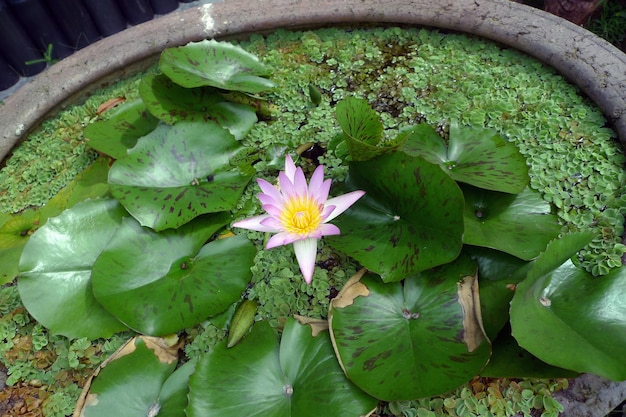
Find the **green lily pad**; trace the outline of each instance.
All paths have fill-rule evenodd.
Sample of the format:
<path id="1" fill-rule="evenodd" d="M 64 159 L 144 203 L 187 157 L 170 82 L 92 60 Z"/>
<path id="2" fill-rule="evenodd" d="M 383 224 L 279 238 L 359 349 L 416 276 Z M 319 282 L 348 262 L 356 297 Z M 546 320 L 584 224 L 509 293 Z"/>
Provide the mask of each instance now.
<path id="1" fill-rule="evenodd" d="M 540 379 L 569 378 L 573 378 L 579 375 L 579 373 L 561 368 L 552 366 L 540 360 L 518 345 L 517 341 L 512 337 L 510 326 L 506 326 L 493 342 L 493 352 L 489 362 L 485 368 L 481 371 L 480 375 L 484 377 L 497 378 L 536 378 Z"/>
<path id="2" fill-rule="evenodd" d="M 399 148 L 409 136 L 410 131 L 405 131 L 392 140 L 383 140 L 383 125 L 379 115 L 370 106 L 367 100 L 348 97 L 338 103 L 336 107 L 336 117 L 343 132 L 343 136 L 353 161 L 366 161 L 374 158 L 379 155 L 393 151 Z"/>
<path id="3" fill-rule="evenodd" d="M 557 239 L 555 239 L 548 244 L 544 252 L 533 262 L 532 275 L 534 277 L 549 273 L 563 264 L 574 256 L 580 250 L 591 242 L 595 236 L 594 230 L 584 230 L 565 234 Z"/>
<path id="4" fill-rule="evenodd" d="M 380 154 L 384 153 L 384 149 L 376 146 L 383 140 L 383 125 L 378 114 L 372 109 L 367 100 L 348 97 L 338 103 L 335 110 L 337 120 L 343 132 L 348 148 L 353 160 L 358 161 L 365 161 L 371 159 Z"/>
<path id="5" fill-rule="evenodd" d="M 252 170 L 243 171 L 241 166 L 233 167 L 229 161 L 244 149 L 227 130 L 212 122 L 180 122 L 173 126 L 159 125 L 154 131 L 140 139 L 135 147 L 124 157 L 117 160 L 110 169 L 109 180 L 112 194 L 142 224 L 158 231 L 181 226 L 201 214 L 230 210 L 237 203 L 252 175 Z"/>
<path id="6" fill-rule="evenodd" d="M 137 100 L 130 102 L 126 102 L 111 110 L 111 115 L 105 120 L 101 120 L 91 123 L 85 128 L 84 135 L 87 140 L 87 144 L 96 150 L 115 159 L 119 159 L 126 155 L 128 149 L 132 148 L 136 143 L 138 139 L 152 131 L 158 125 L 158 119 L 151 114 L 142 100 Z"/>
<path id="7" fill-rule="evenodd" d="M 5 220 L 0 228 L 0 285 L 11 281 L 19 274 L 19 260 L 24 247 L 28 241 L 32 233 L 39 227 L 40 221 L 40 211 L 36 209 L 28 209 L 19 214 L 13 215 L 6 215 Z"/>
<path id="8" fill-rule="evenodd" d="M 554 265 L 554 260 L 568 255 L 573 256 L 588 236 L 580 235 L 572 237 L 567 236 L 549 247 L 540 257 L 524 282 L 519 284 L 511 304 L 511 323 L 513 335 L 521 346 L 540 359 L 552 365 L 580 372 L 592 373 L 617 381 L 626 380 L 626 363 L 624 359 L 624 347 L 626 343 L 626 267 L 619 268 L 602 277 L 595 277 L 576 266 L 569 258 L 560 265 L 549 268 L 550 264 Z"/>
<path id="9" fill-rule="evenodd" d="M 94 262 L 127 214 L 117 201 L 109 199 L 83 201 L 49 221 L 34 233 L 24 248 L 19 265 L 18 289 L 24 306 L 36 320 L 55 334 L 59 334 L 72 338 L 85 338 L 93 339 L 110 336 L 114 333 L 127 328 L 97 303 L 91 291 L 91 270 Z"/>
<path id="10" fill-rule="evenodd" d="M 100 158 L 88 167 L 66 186 L 41 208 L 32 208 L 15 215 L 1 215 L 4 220 L 0 220 L 0 285 L 10 281 L 17 277 L 19 270 L 18 266 L 22 251 L 32 234 L 39 228 L 44 225 L 48 218 L 57 216 L 66 208 L 72 207 L 78 202 L 91 198 L 105 197 L 108 193 L 108 185 L 106 181 L 108 170 L 108 164 L 104 158 Z"/>
<path id="11" fill-rule="evenodd" d="M 222 417 L 228 415 L 252 417 L 306 417 L 329 416 L 356 417 L 367 415 L 376 407 L 377 401 L 361 391 L 346 379 L 335 357 L 329 337 L 325 330 L 313 338 L 310 326 L 302 325 L 290 317 L 286 324 L 280 345 L 276 334 L 266 321 L 257 322 L 250 333 L 237 345 L 229 349 L 225 343 L 220 343 L 200 358 L 195 372 L 190 379 L 189 405 L 186 411 L 188 417 Z"/>
<path id="12" fill-rule="evenodd" d="M 561 227 L 558 222 L 558 217 L 551 213 L 551 207 L 549 203 L 542 199 L 538 192 L 527 188 L 519 194 L 510 194 L 491 191 L 468 186 L 463 186 L 463 191 L 465 198 L 465 208 L 464 212 L 465 226 L 464 243 L 471 245 L 484 246 L 505 252 L 525 260 L 533 259 L 546 249 L 547 244 L 559 234 Z"/>
<path id="13" fill-rule="evenodd" d="M 0 228 L 0 249 L 7 249 L 19 246 L 23 246 L 28 240 L 30 236 L 37 228 L 40 222 L 40 211 L 37 209 L 26 209 L 22 213 L 12 216 L 8 216 L 8 218 Z"/>
<path id="14" fill-rule="evenodd" d="M 367 274 L 359 281 L 351 280 L 331 303 L 329 322 L 336 353 L 349 379 L 370 395 L 385 401 L 411 400 L 445 393 L 466 382 L 479 373 L 489 359 L 490 347 L 480 325 L 480 312 L 476 276 L 476 265 L 464 257 L 453 263 L 438 267 L 407 279 L 402 283 L 384 283 L 373 274 Z"/>
<path id="15" fill-rule="evenodd" d="M 243 236 L 219 239 L 203 245 L 214 233 L 230 221 L 230 216 L 223 213 L 196 220 L 178 229 L 157 233 L 150 229 L 141 227 L 131 219 L 124 221 L 95 263 L 92 274 L 93 292 L 97 301 L 126 325 L 140 333 L 152 335 L 166 335 L 197 324 L 223 311 L 240 298 L 251 278 L 250 268 L 256 252 L 251 242 Z"/>
<path id="16" fill-rule="evenodd" d="M 164 74 L 177 84 L 187 88 L 210 86 L 222 89 L 239 91 L 249 93 L 257 93 L 274 88 L 274 83 L 265 77 L 271 73 L 259 60 L 256 56 L 233 44 L 211 40 L 204 40 L 199 42 L 193 42 L 183 46 L 164 50 L 160 58 L 160 69 Z"/>
<path id="17" fill-rule="evenodd" d="M 169 124 L 173 124 L 181 120 L 196 121 L 212 120 L 221 126 L 228 129 L 237 140 L 243 139 L 257 121 L 255 110 L 249 106 L 225 101 L 215 88 L 196 88 L 192 89 L 179 86 L 163 75 L 151 74 L 143 78 L 139 87 L 140 94 L 151 113 L 161 120 Z"/>
<path id="18" fill-rule="evenodd" d="M 91 384 L 85 402 L 80 409 L 80 415 L 86 417 L 106 417 L 114 415 L 122 415 L 130 417 L 160 416 L 165 417 L 185 417 L 184 409 L 187 403 L 188 383 L 189 377 L 194 369 L 194 362 L 189 362 L 176 370 L 177 360 L 176 350 L 162 345 L 161 339 L 138 337 L 131 340 L 122 350 L 118 351 L 110 362 L 100 371 Z"/>
<path id="19" fill-rule="evenodd" d="M 101 198 L 110 196 L 108 182 L 109 162 L 108 158 L 101 157 L 96 160 L 75 178 L 68 186 L 70 192 L 67 199 L 66 207 L 71 207 L 80 202 L 89 199 Z M 46 206 L 54 202 L 57 196 L 55 196 L 47 205 L 42 208 L 42 212 L 46 214 Z"/>
<path id="20" fill-rule="evenodd" d="M 439 164 L 454 180 L 485 189 L 509 193 L 520 193 L 529 183 L 528 170 L 525 159 L 514 144 L 507 141 L 492 130 L 462 127 L 452 122 L 449 131 L 449 142 L 447 146 L 431 126 L 422 124 L 408 138 L 403 147 L 403 151 L 413 155 L 419 155 L 431 162 Z"/>
<path id="21" fill-rule="evenodd" d="M 189 384 L 190 375 L 195 371 L 196 361 L 192 360 L 179 367 L 165 382 L 162 387 L 158 397 L 160 408 L 158 416 L 163 417 L 186 417 L 184 411 L 188 404 Z"/>
<path id="22" fill-rule="evenodd" d="M 364 190 L 367 194 L 334 221 L 341 231 L 341 235 L 326 238 L 333 246 L 354 258 L 367 268 L 379 274 L 385 282 L 398 281 L 417 272 L 454 260 L 460 252 L 462 245 L 463 223 L 463 196 L 457 184 L 437 166 L 420 157 L 412 157 L 401 152 L 397 152 L 380 156 L 370 161 L 351 163 L 347 180 L 348 188 Z"/>
<path id="23" fill-rule="evenodd" d="M 101 157 L 88 166 L 63 188 L 43 206 L 38 209 L 40 213 L 39 226 L 44 225 L 48 218 L 57 216 L 62 213 L 65 209 L 73 207 L 77 203 L 90 199 L 106 198 L 110 198 L 109 187 L 107 181 L 109 166 L 109 158 Z"/>
<path id="24" fill-rule="evenodd" d="M 528 272 L 532 267 L 533 263 L 524 261 L 511 255 L 495 250 L 479 247 L 465 247 L 464 249 L 478 265 L 478 272 L 481 307 L 483 326 L 488 337 L 492 340 L 499 334 L 504 326 L 508 323 L 510 303 L 513 297 L 517 284 L 525 279 Z"/>
<path id="25" fill-rule="evenodd" d="M 8 221 L 12 218 L 12 215 L 5 213 L 0 212 L 0 227 L 1 227 Z"/>
<path id="26" fill-rule="evenodd" d="M 20 257 L 25 244 L 24 244 L 4 249 L 0 249 L 0 285 L 10 282 L 18 276 L 19 272 L 18 266 Z"/>

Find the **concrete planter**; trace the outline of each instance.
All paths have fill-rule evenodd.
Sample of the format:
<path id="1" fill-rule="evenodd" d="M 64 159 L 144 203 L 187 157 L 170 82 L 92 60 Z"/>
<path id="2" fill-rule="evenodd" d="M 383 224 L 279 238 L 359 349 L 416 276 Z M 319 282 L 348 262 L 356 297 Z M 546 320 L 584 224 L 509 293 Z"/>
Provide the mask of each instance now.
<path id="1" fill-rule="evenodd" d="M 0 105 L 0 161 L 4 158 L 19 141 L 43 120 L 65 105 L 77 100 L 106 83 L 145 68 L 154 63 L 163 49 L 207 38 L 229 39 L 255 32 L 269 32 L 278 28 L 294 29 L 339 24 L 366 23 L 420 25 L 468 33 L 499 42 L 533 56 L 551 66 L 582 89 L 601 109 L 617 131 L 622 144 L 626 146 L 626 55 L 610 44 L 587 31 L 556 16 L 507 0 L 265 0 L 261 1 L 230 0 L 187 9 L 131 28 L 89 46 L 45 70 Z M 569 417 L 584 416 L 604 416 L 626 397 L 626 383 L 614 383 L 589 375 L 573 380 L 571 389 L 556 396 L 566 407 L 564 415 Z"/>

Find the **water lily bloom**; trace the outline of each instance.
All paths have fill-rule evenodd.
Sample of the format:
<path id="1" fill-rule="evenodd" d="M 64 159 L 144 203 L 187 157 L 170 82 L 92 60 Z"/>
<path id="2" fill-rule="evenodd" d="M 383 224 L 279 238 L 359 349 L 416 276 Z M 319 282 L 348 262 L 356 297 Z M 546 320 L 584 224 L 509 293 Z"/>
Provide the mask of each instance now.
<path id="1" fill-rule="evenodd" d="M 293 243 L 298 264 L 306 282 L 310 285 L 313 275 L 317 250 L 317 240 L 326 235 L 337 235 L 341 233 L 338 227 L 328 223 L 342 213 L 364 195 L 365 191 L 356 191 L 332 198 L 328 198 L 331 183 L 331 179 L 324 180 L 324 165 L 317 166 L 308 184 L 301 168 L 297 168 L 288 154 L 285 163 L 285 171 L 278 174 L 278 188 L 263 179 L 256 180 L 263 192 L 257 195 L 267 214 L 256 216 L 233 223 L 233 226 L 257 231 L 275 233 L 267 242 L 266 249 Z"/>

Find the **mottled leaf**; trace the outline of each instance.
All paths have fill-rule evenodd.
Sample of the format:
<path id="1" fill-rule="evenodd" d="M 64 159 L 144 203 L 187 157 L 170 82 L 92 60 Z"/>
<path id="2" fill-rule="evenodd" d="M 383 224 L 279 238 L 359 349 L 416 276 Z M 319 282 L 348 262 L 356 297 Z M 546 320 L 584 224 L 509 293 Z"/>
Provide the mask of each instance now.
<path id="1" fill-rule="evenodd" d="M 372 109 L 367 100 L 348 96 L 336 105 L 336 115 L 338 122 L 344 133 L 348 137 L 369 145 L 375 146 L 383 139 L 383 125 L 379 115 L 376 111 Z"/>
<path id="2" fill-rule="evenodd" d="M 205 121 L 210 120 L 227 129 L 238 140 L 242 140 L 257 121 L 256 113 L 252 107 L 227 101 L 213 88 L 186 88 L 179 86 L 163 75 L 150 74 L 144 77 L 139 85 L 139 91 L 143 100 L 151 113 L 161 120 L 169 124 L 173 124 L 181 120 L 194 121 Z"/>
<path id="3" fill-rule="evenodd" d="M 454 180 L 485 189 L 509 193 L 520 193 L 529 183 L 527 162 L 515 145 L 491 130 L 465 127 L 452 123 L 449 130 L 449 141 L 447 146 L 431 127 L 424 124 L 414 129 L 413 134 L 408 137 L 402 149 L 409 154 L 422 156 L 432 163 L 438 163 Z"/>
<path id="4" fill-rule="evenodd" d="M 338 122 L 343 132 L 343 136 L 353 161 L 366 161 L 374 158 L 377 156 L 394 150 L 401 146 L 406 138 L 406 134 L 399 135 L 395 140 L 387 141 L 383 140 L 383 125 L 379 115 L 370 106 L 367 100 L 348 97 L 338 103 L 335 111 Z"/>
<path id="5" fill-rule="evenodd" d="M 415 273 L 456 259 L 461 249 L 463 228 L 463 197 L 458 185 L 437 166 L 419 157 L 412 157 L 400 152 L 380 156 L 370 161 L 351 163 L 347 181 L 349 189 L 358 189 L 366 191 L 366 195 L 333 222 L 341 229 L 341 235 L 326 238 L 333 246 L 356 259 L 364 266 L 381 275 L 384 282 L 397 281 Z"/>
<path id="6" fill-rule="evenodd" d="M 229 222 L 230 217 L 223 213 L 198 219 L 178 229 L 157 233 L 150 229 L 140 227 L 132 218 L 124 221 L 95 263 L 92 272 L 93 292 L 97 301 L 120 320 L 138 332 L 151 335 L 166 335 L 197 324 L 209 317 L 220 313 L 240 298 L 251 278 L 250 268 L 256 251 L 251 242 L 241 235 L 205 243 L 215 232 Z"/>
<path id="7" fill-rule="evenodd" d="M 232 166 L 230 161 L 244 149 L 227 130 L 212 122 L 180 122 L 173 126 L 161 125 L 148 135 L 139 140 L 136 146 L 124 157 L 114 163 L 109 173 L 109 182 L 112 193 L 121 203 L 142 225 L 150 227 L 158 231 L 181 226 L 201 214 L 230 210 L 236 204 L 252 175 L 252 170 L 242 171 L 242 166 Z"/>
<path id="8" fill-rule="evenodd" d="M 177 84 L 187 88 L 210 86 L 228 90 L 233 90 L 251 93 L 257 93 L 273 88 L 275 83 L 265 78 L 271 72 L 259 61 L 257 57 L 240 47 L 227 42 L 220 42 L 213 40 L 205 40 L 198 42 L 192 42 L 184 46 L 164 50 L 160 58 L 160 69 L 168 77 Z"/>
<path id="9" fill-rule="evenodd" d="M 510 194 L 486 190 L 468 186 L 462 187 L 465 198 L 465 207 L 464 214 L 465 226 L 464 243 L 496 249 L 508 253 L 525 260 L 533 259 L 545 250 L 547 244 L 558 235 L 561 229 L 556 215 L 551 213 L 551 205 L 543 199 L 537 191 L 527 188 L 519 194 Z"/>
<path id="10" fill-rule="evenodd" d="M 142 100 L 135 100 L 135 101 L 123 103 L 110 112 L 110 116 L 105 120 L 96 121 L 90 124 L 85 128 L 84 135 L 89 146 L 98 151 L 115 159 L 118 159 L 126 155 L 127 150 L 135 146 L 138 139 L 152 131 L 157 126 L 158 120 L 147 109 Z"/>
<path id="11" fill-rule="evenodd" d="M 365 275 L 360 281 L 351 281 L 331 303 L 329 319 L 334 346 L 338 357 L 349 379 L 369 394 L 385 401 L 410 400 L 445 393 L 466 382 L 479 373 L 489 359 L 490 347 L 480 327 L 480 309 L 476 283 L 476 264 L 462 257 L 459 261 L 429 270 L 407 279 L 402 283 L 384 283 L 374 274 Z"/>

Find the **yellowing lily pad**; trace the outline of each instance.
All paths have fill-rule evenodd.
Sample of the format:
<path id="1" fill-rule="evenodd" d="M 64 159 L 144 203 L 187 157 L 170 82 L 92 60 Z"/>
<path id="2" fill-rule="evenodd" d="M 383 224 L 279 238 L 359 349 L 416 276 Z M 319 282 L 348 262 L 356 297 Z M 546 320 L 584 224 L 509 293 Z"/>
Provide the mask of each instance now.
<path id="1" fill-rule="evenodd" d="M 464 257 L 452 263 L 426 271 L 397 283 L 384 283 L 375 274 L 368 274 L 357 280 L 351 280 L 331 303 L 329 318 L 331 333 L 336 353 L 349 379 L 372 396 L 387 401 L 408 400 L 432 396 L 446 392 L 468 381 L 482 369 L 488 361 L 491 350 L 480 323 L 480 305 L 476 277 L 476 265 Z"/>

